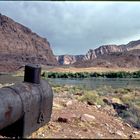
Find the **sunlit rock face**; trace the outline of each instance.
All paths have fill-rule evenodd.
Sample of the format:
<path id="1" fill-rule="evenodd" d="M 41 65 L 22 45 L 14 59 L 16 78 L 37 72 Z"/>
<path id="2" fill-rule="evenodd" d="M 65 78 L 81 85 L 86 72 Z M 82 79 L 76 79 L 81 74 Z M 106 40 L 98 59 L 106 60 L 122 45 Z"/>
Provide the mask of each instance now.
<path id="1" fill-rule="evenodd" d="M 0 15 L 0 63 L 2 64 L 6 62 L 8 63 L 11 62 L 15 64 L 19 65 L 27 63 L 37 63 L 47 65 L 56 65 L 57 63 L 55 56 L 54 56 L 49 43 L 47 40 L 47 39 L 41 37 L 35 33 L 31 31 L 32 30 L 16 22 L 10 18 L 1 14 Z"/>
<path id="2" fill-rule="evenodd" d="M 136 40 L 138 41 L 132 41 L 125 45 L 103 45 L 95 49 L 89 49 L 89 51 L 84 55 L 64 55 L 56 56 L 56 58 L 59 64 L 62 65 L 68 65 L 73 64 L 76 66 L 87 66 L 85 67 L 92 66 L 109 66 L 128 67 L 134 66 L 139 67 L 140 56 L 139 52 L 140 50 L 140 40 Z"/>
<path id="3" fill-rule="evenodd" d="M 84 55 L 58 55 L 60 56 L 56 56 L 56 58 L 59 64 L 62 65 L 69 65 L 74 63 L 83 59 Z"/>

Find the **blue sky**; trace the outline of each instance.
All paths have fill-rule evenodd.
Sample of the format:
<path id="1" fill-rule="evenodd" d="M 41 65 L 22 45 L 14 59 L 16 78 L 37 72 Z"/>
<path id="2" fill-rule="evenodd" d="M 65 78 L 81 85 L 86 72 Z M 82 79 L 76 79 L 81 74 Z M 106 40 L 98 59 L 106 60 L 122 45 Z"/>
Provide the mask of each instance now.
<path id="1" fill-rule="evenodd" d="M 7 1 L 0 1 L 0 13 L 10 17 L 16 21 L 28 27 L 41 36 L 47 38 L 49 41 L 54 54 L 58 55 L 63 54 L 84 54 L 90 49 L 94 49 L 102 45 L 111 44 L 125 44 L 132 40 L 136 40 L 140 39 L 140 2 L 96 2 L 88 1 L 80 2 L 64 1 L 60 2 L 42 1 L 17 1 L 13 2 Z"/>

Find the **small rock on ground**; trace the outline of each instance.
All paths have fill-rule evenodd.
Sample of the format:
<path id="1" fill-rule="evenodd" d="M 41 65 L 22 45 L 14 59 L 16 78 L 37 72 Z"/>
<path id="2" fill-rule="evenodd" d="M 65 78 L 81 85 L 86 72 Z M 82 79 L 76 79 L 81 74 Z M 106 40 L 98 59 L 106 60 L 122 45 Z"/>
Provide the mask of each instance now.
<path id="1" fill-rule="evenodd" d="M 96 118 L 92 115 L 87 114 L 83 114 L 82 116 L 81 114 L 81 121 L 94 121 L 95 119 Z"/>
<path id="2" fill-rule="evenodd" d="M 75 114 L 68 113 L 66 114 L 62 114 L 59 116 L 57 121 L 60 122 L 67 123 L 71 121 L 73 121 L 71 120 L 77 118 Z"/>

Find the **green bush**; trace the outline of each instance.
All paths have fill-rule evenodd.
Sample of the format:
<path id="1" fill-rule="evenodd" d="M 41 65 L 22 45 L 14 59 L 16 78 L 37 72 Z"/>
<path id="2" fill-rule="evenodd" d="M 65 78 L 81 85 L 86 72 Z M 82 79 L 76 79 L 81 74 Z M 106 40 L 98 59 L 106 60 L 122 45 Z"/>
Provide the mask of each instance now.
<path id="1" fill-rule="evenodd" d="M 81 98 L 78 99 L 83 102 L 84 101 L 89 102 L 87 103 L 93 104 L 104 105 L 104 103 L 100 96 L 94 91 L 86 91 Z"/>
<path id="2" fill-rule="evenodd" d="M 42 77 L 51 78 L 86 78 L 95 77 L 99 77 L 114 78 L 140 78 L 140 71 L 132 72 L 133 73 L 121 71 L 119 72 L 112 72 L 100 73 L 96 72 L 92 73 L 86 72 L 75 72 L 77 73 L 64 72 L 60 73 L 62 72 L 44 72 L 42 73 Z"/>

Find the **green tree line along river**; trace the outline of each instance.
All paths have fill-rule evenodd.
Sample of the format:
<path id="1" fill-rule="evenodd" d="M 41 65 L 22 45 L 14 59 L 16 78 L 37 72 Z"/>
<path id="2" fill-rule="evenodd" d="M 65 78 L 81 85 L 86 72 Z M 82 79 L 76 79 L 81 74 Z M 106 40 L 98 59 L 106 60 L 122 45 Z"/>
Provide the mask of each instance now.
<path id="1" fill-rule="evenodd" d="M 119 72 L 104 72 L 100 73 L 96 72 L 75 72 L 77 73 L 65 72 L 66 73 L 62 72 L 44 72 L 42 73 L 42 77 L 49 78 L 87 78 L 96 77 L 111 78 L 140 78 L 140 71 L 130 72 L 121 71 Z"/>

